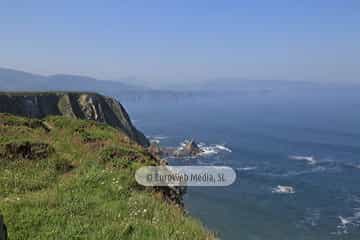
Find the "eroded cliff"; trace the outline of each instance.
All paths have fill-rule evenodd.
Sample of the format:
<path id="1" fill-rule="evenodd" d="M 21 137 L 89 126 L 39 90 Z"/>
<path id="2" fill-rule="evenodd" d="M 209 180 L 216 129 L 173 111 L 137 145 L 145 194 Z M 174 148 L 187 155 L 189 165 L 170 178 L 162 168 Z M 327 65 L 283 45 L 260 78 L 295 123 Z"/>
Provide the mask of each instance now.
<path id="1" fill-rule="evenodd" d="M 0 112 L 4 112 L 26 117 L 37 118 L 42 118 L 51 115 L 59 115 L 82 119 L 93 120 L 99 122 L 108 124 L 122 131 L 131 139 L 143 146 L 147 147 L 149 143 L 146 137 L 134 127 L 125 109 L 117 100 L 94 93 L 68 92 L 63 92 L 15 93 L 3 92 L 5 93 L 0 93 Z"/>

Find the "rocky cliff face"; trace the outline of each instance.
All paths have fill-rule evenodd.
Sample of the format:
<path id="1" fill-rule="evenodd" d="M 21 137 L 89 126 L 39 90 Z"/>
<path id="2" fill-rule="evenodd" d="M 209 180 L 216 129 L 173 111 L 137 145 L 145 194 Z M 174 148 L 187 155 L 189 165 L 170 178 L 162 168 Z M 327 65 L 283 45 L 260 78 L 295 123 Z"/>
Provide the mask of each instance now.
<path id="1" fill-rule="evenodd" d="M 35 118 L 42 118 L 51 115 L 61 115 L 81 119 L 93 120 L 99 122 L 108 124 L 123 131 L 128 137 L 143 146 L 148 147 L 149 143 L 145 136 L 133 126 L 129 117 L 125 109 L 119 102 L 112 98 L 103 96 L 95 93 L 58 92 L 45 92 L 43 93 L 0 93 L 0 112 L 10 113 L 16 115 Z"/>

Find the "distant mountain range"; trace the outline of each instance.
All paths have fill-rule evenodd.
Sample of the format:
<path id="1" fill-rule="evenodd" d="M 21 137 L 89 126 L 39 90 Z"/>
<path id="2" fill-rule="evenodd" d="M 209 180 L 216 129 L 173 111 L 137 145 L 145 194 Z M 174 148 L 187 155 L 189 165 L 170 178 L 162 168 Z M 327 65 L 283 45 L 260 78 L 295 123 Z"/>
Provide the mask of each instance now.
<path id="1" fill-rule="evenodd" d="M 332 88 L 336 89 L 345 88 L 354 88 L 358 89 L 360 85 L 355 83 L 329 82 L 316 82 L 296 81 L 274 80 L 249 80 L 233 78 L 215 78 L 199 83 L 190 83 L 181 87 L 176 85 L 171 88 L 161 89 L 155 89 L 148 87 L 137 86 L 127 82 L 104 80 L 97 79 L 92 77 L 76 75 L 59 74 L 47 76 L 10 69 L 0 67 L 0 91 L 65 91 L 88 92 L 96 92 L 105 95 L 115 97 L 120 100 L 135 100 L 151 98 L 164 99 L 171 97 L 177 97 L 181 98 L 194 96 L 213 94 L 221 94 L 258 93 L 262 94 L 274 91 L 296 89 L 315 90 L 318 88 Z"/>
<path id="2" fill-rule="evenodd" d="M 97 92 L 109 95 L 114 95 L 123 92 L 141 92 L 151 90 L 146 88 L 131 85 L 116 81 L 100 80 L 90 77 L 84 76 L 60 74 L 54 75 L 46 76 L 5 68 L 0 68 L 0 91 L 78 91 Z"/>

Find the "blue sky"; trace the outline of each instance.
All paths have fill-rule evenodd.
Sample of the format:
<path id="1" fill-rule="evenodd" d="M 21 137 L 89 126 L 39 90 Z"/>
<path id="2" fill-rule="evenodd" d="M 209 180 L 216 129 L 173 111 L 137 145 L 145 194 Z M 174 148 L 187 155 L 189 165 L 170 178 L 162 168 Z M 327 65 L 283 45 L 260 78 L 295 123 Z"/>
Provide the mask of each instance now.
<path id="1" fill-rule="evenodd" d="M 271 1 L 182 0 L 152 1 L 92 1 L 86 0 L 36 1 L 0 0 L 0 66 L 47 74 L 60 73 L 83 74 L 104 79 L 135 79 L 142 82 L 159 85 L 171 82 L 181 82 L 190 83 L 222 78 L 288 80 L 327 81 L 360 81 L 360 1 L 337 0 Z"/>

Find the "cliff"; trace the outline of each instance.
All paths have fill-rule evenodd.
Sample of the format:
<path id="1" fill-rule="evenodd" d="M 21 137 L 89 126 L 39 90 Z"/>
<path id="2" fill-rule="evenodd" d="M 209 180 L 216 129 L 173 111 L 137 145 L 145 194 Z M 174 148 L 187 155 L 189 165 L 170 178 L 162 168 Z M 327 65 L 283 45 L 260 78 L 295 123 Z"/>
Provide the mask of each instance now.
<path id="1" fill-rule="evenodd" d="M 128 239 L 136 240 L 169 239 L 215 239 L 214 234 L 208 231 L 200 222 L 186 214 L 181 207 L 183 193 L 181 188 L 171 187 L 145 187 L 137 184 L 134 176 L 137 169 L 142 167 L 159 165 L 161 162 L 140 145 L 128 140 L 124 133 L 108 125 L 62 116 L 49 116 L 43 119 L 27 118 L 0 113 L 0 239 L 2 240 L 7 232 L 9 239 L 98 239 L 105 240 Z"/>
<path id="2" fill-rule="evenodd" d="M 44 92 L 34 93 L 26 92 L 22 93 L 18 92 L 8 93 L 10 92 L 0 93 L 0 112 L 8 113 L 20 116 L 35 118 L 43 118 L 50 115 L 60 115 L 80 119 L 93 120 L 101 123 L 105 123 L 122 131 L 131 139 L 137 143 L 145 147 L 149 146 L 149 142 L 143 134 L 134 127 L 125 109 L 119 102 L 112 98 L 103 96 L 95 93 L 65 92 Z"/>

